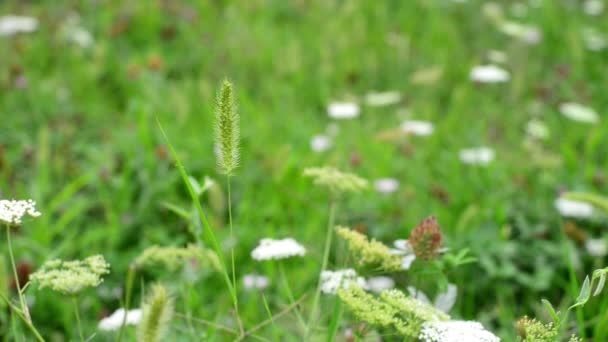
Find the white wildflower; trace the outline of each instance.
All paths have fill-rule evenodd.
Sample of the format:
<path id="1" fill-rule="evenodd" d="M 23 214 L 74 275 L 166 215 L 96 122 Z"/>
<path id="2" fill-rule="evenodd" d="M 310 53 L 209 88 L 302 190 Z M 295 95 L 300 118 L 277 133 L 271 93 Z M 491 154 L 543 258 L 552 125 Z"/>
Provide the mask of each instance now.
<path id="1" fill-rule="evenodd" d="M 397 255 L 403 256 L 401 266 L 403 270 L 408 270 L 416 259 L 416 255 L 415 255 L 412 247 L 408 240 L 395 240 L 394 243 L 395 248 L 390 250 L 392 254 Z"/>
<path id="2" fill-rule="evenodd" d="M 307 253 L 305 247 L 292 238 L 286 238 L 281 240 L 267 239 L 262 239 L 259 244 L 251 253 L 252 258 L 258 261 L 276 259 L 283 259 L 295 256 L 303 256 Z"/>
<path id="3" fill-rule="evenodd" d="M 374 182 L 374 186 L 377 192 L 381 193 L 386 194 L 392 193 L 398 190 L 399 186 L 399 184 L 398 180 L 391 178 L 381 178 L 383 179 L 379 179 Z"/>
<path id="4" fill-rule="evenodd" d="M 474 148 L 464 149 L 459 152 L 459 157 L 462 162 L 466 164 L 479 165 L 486 165 L 493 161 L 495 157 L 495 153 L 493 149 L 486 147 L 478 147 Z"/>
<path id="5" fill-rule="evenodd" d="M 481 65 L 473 68 L 470 73 L 470 80 L 481 83 L 497 83 L 506 82 L 510 80 L 510 76 L 509 72 L 497 66 L 493 65 Z"/>
<path id="6" fill-rule="evenodd" d="M 37 217 L 42 214 L 35 209 L 36 202 L 30 199 L 26 200 L 0 200 L 0 221 L 10 225 L 13 224 L 20 224 L 22 220 L 23 216 L 28 215 L 32 217 Z"/>
<path id="7" fill-rule="evenodd" d="M 331 138 L 325 135 L 316 135 L 311 138 L 310 145 L 311 149 L 315 152 L 323 152 L 331 148 L 332 146 L 332 142 Z"/>
<path id="8" fill-rule="evenodd" d="M 584 106 L 580 104 L 572 102 L 565 102 L 560 105 L 559 109 L 562 115 L 572 120 L 585 123 L 597 123 L 599 120 L 599 116 L 592 108 Z"/>
<path id="9" fill-rule="evenodd" d="M 608 46 L 608 42 L 605 36 L 593 28 L 585 28 L 582 32 L 583 38 L 582 36 L 584 42 L 587 49 L 591 51 L 599 51 L 603 50 Z"/>
<path id="10" fill-rule="evenodd" d="M 590 16 L 596 16 L 601 15 L 604 10 L 604 2 L 601 0 L 586 0 L 583 4 L 583 9 L 584 13 Z"/>
<path id="11" fill-rule="evenodd" d="M 337 102 L 331 103 L 328 107 L 328 116 L 331 118 L 340 120 L 345 119 L 352 119 L 358 116 L 360 111 L 358 104 L 350 102 Z"/>
<path id="12" fill-rule="evenodd" d="M 119 330 L 122 325 L 124 320 L 125 325 L 138 325 L 142 318 L 142 309 L 134 309 L 126 311 L 122 308 L 120 308 L 111 315 L 102 319 L 98 325 L 98 329 L 104 331 L 112 331 Z"/>
<path id="13" fill-rule="evenodd" d="M 368 288 L 371 292 L 378 293 L 382 292 L 383 291 L 393 289 L 395 286 L 395 282 L 392 278 L 385 276 L 378 276 L 376 277 L 372 277 L 367 279 L 367 284 Z"/>
<path id="14" fill-rule="evenodd" d="M 422 342 L 460 342 L 464 341 L 471 342 L 499 342 L 501 339 L 485 329 L 479 322 L 471 321 L 434 321 L 432 322 L 425 322 L 420 333 L 419 338 Z"/>
<path id="15" fill-rule="evenodd" d="M 249 290 L 256 289 L 261 290 L 265 289 L 269 286 L 270 282 L 268 277 L 262 275 L 252 274 L 248 274 L 243 277 L 242 283 L 243 282 L 244 287 Z"/>
<path id="16" fill-rule="evenodd" d="M 336 294 L 338 290 L 343 288 L 347 288 L 354 284 L 362 288 L 367 289 L 367 284 L 364 278 L 358 276 L 354 269 L 347 269 L 332 271 L 322 271 L 320 276 L 321 280 L 321 292 L 328 294 Z"/>
<path id="17" fill-rule="evenodd" d="M 587 218 L 593 215 L 593 207 L 588 203 L 559 197 L 555 202 L 555 206 L 561 215 L 565 217 L 582 218 Z"/>
<path id="18" fill-rule="evenodd" d="M 386 106 L 395 104 L 401 102 L 401 96 L 400 92 L 396 91 L 391 91 L 387 92 L 374 92 L 368 93 L 365 97 L 365 103 L 369 106 Z"/>
<path id="19" fill-rule="evenodd" d="M 539 43 L 542 39 L 542 32 L 538 28 L 534 26 L 524 25 L 516 22 L 510 21 L 505 21 L 500 24 L 499 28 L 501 32 L 512 37 L 519 39 L 524 42 L 530 44 L 535 44 Z"/>
<path id="20" fill-rule="evenodd" d="M 38 20 L 35 18 L 22 16 L 8 15 L 6 16 L 0 17 L 0 36 L 11 36 L 20 33 L 28 33 L 36 31 L 38 24 Z"/>
<path id="21" fill-rule="evenodd" d="M 549 137 L 550 133 L 548 127 L 541 121 L 536 119 L 532 119 L 534 120 L 529 121 L 526 126 L 526 133 L 531 137 L 538 139 L 546 139 Z"/>
<path id="22" fill-rule="evenodd" d="M 65 36 L 67 41 L 71 42 L 83 48 L 87 48 L 91 47 L 95 43 L 93 37 L 90 32 L 85 29 L 81 27 L 68 27 L 65 31 Z"/>
<path id="23" fill-rule="evenodd" d="M 607 255 L 608 255 L 608 246 L 605 239 L 599 238 L 597 239 L 588 239 L 585 243 L 585 248 L 590 255 L 596 257 L 603 257 Z"/>
<path id="24" fill-rule="evenodd" d="M 507 55 L 505 52 L 498 50 L 489 50 L 486 54 L 488 60 L 493 63 L 497 63 L 499 64 L 506 63 L 508 59 Z"/>
<path id="25" fill-rule="evenodd" d="M 426 304 L 432 305 L 436 308 L 448 314 L 453 307 L 455 303 L 457 296 L 457 286 L 451 283 L 447 285 L 446 291 L 438 294 L 433 302 L 432 302 L 425 293 L 411 286 L 407 287 L 409 294 L 413 297 Z"/>
<path id="26" fill-rule="evenodd" d="M 401 129 L 404 133 L 420 136 L 427 136 L 432 134 L 434 130 L 434 126 L 431 122 L 414 120 L 407 120 L 401 124 Z"/>

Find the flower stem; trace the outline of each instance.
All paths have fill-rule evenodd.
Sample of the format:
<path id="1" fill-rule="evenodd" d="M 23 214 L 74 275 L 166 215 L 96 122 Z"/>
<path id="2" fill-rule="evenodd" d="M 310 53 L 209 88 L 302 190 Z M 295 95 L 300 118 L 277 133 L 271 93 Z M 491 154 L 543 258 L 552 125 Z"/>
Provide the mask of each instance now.
<path id="1" fill-rule="evenodd" d="M 8 225 L 6 228 L 6 235 L 8 247 L 9 254 L 14 276 L 15 283 L 20 303 L 21 309 L 25 318 L 25 320 L 31 323 L 31 320 L 28 309 L 22 294 L 19 279 L 18 273 L 16 269 L 16 265 L 13 253 L 12 245 L 11 240 L 11 229 Z"/>
<path id="2" fill-rule="evenodd" d="M 73 307 L 74 305 L 74 310 L 76 318 L 78 330 L 81 341 L 85 341 L 83 334 L 80 317 L 79 312 L 78 298 L 75 295 L 73 298 L 72 296 Z"/>
<path id="3" fill-rule="evenodd" d="M 225 177 L 227 177 L 228 208 L 229 219 L 230 239 L 231 263 L 232 281 L 232 285 L 234 293 L 234 306 L 236 318 L 238 323 L 241 336 L 244 334 L 244 329 L 242 325 L 239 313 L 238 304 L 237 288 L 236 279 L 235 261 L 234 252 L 234 244 L 235 242 L 234 237 L 233 226 L 232 211 L 231 188 L 230 173 Z"/>

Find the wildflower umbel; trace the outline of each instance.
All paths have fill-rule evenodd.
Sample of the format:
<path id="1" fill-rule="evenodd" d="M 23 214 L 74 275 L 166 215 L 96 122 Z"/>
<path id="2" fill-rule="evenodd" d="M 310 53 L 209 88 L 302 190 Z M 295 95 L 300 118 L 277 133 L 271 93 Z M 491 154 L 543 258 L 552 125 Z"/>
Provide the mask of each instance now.
<path id="1" fill-rule="evenodd" d="M 462 341 L 477 342 L 499 342 L 501 339 L 485 329 L 479 322 L 471 321 L 447 321 L 445 322 L 424 322 L 419 338 L 423 342 L 458 342 Z"/>
<path id="2" fill-rule="evenodd" d="M 333 194 L 337 194 L 347 192 L 357 192 L 366 188 L 368 184 L 368 181 L 354 174 L 350 173 L 342 172 L 332 167 L 314 167 L 312 168 L 308 168 L 304 170 L 304 176 L 309 177 L 313 177 L 316 185 L 327 187 Z"/>
<path id="3" fill-rule="evenodd" d="M 215 129 L 217 164 L 220 172 L 229 176 L 233 174 L 234 169 L 238 168 L 239 160 L 239 143 L 240 139 L 239 128 L 239 116 L 236 109 L 233 92 L 233 86 L 229 81 L 224 80 L 219 94 L 217 98 L 216 110 L 215 117 L 216 115 Z"/>
<path id="4" fill-rule="evenodd" d="M 367 288 L 366 282 L 364 278 L 357 275 L 356 271 L 350 268 L 349 269 L 345 269 L 333 271 L 322 271 L 320 276 L 321 280 L 321 292 L 328 294 L 336 294 L 338 290 L 344 288 L 344 289 L 354 285 L 358 286 L 362 288 Z"/>
<path id="5" fill-rule="evenodd" d="M 169 295 L 165 287 L 161 285 L 154 285 L 149 295 L 144 304 L 143 311 L 143 317 L 138 329 L 138 340 L 148 342 L 157 342 L 162 341 L 167 329 L 173 314 L 173 301 Z"/>
<path id="6" fill-rule="evenodd" d="M 422 221 L 412 232 L 410 235 L 409 241 L 416 256 L 418 258 L 425 260 L 429 260 L 436 256 L 440 251 L 443 240 L 440 228 L 435 217 L 431 216 Z"/>
<path id="7" fill-rule="evenodd" d="M 262 239 L 259 244 L 251 253 L 252 258 L 258 261 L 277 259 L 283 259 L 295 256 L 303 256 L 307 253 L 305 247 L 292 238 L 281 239 L 283 240 L 266 239 Z"/>
<path id="8" fill-rule="evenodd" d="M 104 331 L 114 331 L 120 329 L 123 324 L 123 319 L 126 326 L 127 325 L 138 325 L 142 318 L 142 309 L 134 309 L 126 311 L 125 309 L 121 308 L 109 316 L 104 318 L 100 321 L 98 325 L 98 329 Z"/>
<path id="9" fill-rule="evenodd" d="M 556 341 L 559 334 L 558 330 L 554 324 L 550 323 L 545 324 L 540 322 L 535 319 L 531 319 L 527 317 L 524 317 L 517 322 L 517 329 L 522 341 L 525 342 L 543 342 Z"/>
<path id="10" fill-rule="evenodd" d="M 102 276 L 109 273 L 110 266 L 101 255 L 94 255 L 83 260 L 63 261 L 57 259 L 46 262 L 41 269 L 29 276 L 31 281 L 38 284 L 40 289 L 48 287 L 55 291 L 59 292 L 66 295 L 77 295 L 87 287 L 96 287 L 103 281 Z"/>
<path id="11" fill-rule="evenodd" d="M 6 224 L 11 225 L 17 225 L 22 222 L 22 218 L 26 215 L 33 217 L 37 217 L 42 214 L 35 209 L 36 202 L 30 199 L 26 200 L 0 200 L 0 220 Z"/>

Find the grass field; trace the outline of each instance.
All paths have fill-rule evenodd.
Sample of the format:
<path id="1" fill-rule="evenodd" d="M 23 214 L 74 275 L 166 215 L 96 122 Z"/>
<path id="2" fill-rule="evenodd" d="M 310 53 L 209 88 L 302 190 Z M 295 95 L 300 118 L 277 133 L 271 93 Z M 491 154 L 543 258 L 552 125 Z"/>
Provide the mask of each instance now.
<path id="1" fill-rule="evenodd" d="M 328 165 L 359 175 L 371 183 L 366 191 L 341 197 L 334 221 L 390 245 L 397 239 L 407 239 L 411 230 L 430 214 L 437 217 L 450 252 L 467 248 L 476 261 L 459 267 L 445 275 L 459 290 L 450 317 L 478 321 L 505 341 L 517 339 L 516 321 L 525 315 L 551 321 L 540 300 L 546 299 L 563 312 L 573 303 L 587 274 L 606 265 L 605 253 L 590 253 L 586 241 L 607 238 L 608 216 L 597 209 L 591 218 L 564 218 L 554 205 L 563 190 L 605 194 L 607 189 L 608 128 L 604 114 L 607 107 L 608 51 L 595 45 L 608 31 L 608 13 L 586 13 L 583 0 L 506 1 L 448 0 L 372 1 L 9 1 L 0 1 L 0 14 L 36 17 L 39 27 L 33 32 L 0 36 L 0 198 L 34 199 L 42 215 L 13 230 L 13 249 L 21 273 L 37 270 L 49 258 L 78 259 L 101 253 L 112 266 L 102 285 L 78 296 L 84 332 L 96 341 L 113 340 L 117 334 L 97 331 L 99 319 L 123 306 L 128 267 L 148 246 L 182 246 L 201 242 L 203 227 L 161 130 L 161 125 L 189 175 L 202 185 L 207 176 L 216 183 L 199 198 L 228 265 L 234 247 L 239 315 L 246 330 L 287 308 L 291 310 L 244 339 L 303 340 L 299 315 L 307 321 L 318 281 L 328 220 L 328 194 L 302 174 L 305 168 Z M 152 268 L 136 273 L 131 305 L 137 307 L 155 281 L 165 285 L 176 303 L 166 340 L 232 340 L 236 336 L 196 320 L 200 319 L 238 330 L 225 280 L 209 261 L 185 266 L 173 272 Z M 217 93 L 224 77 L 234 84 L 241 130 L 240 166 L 230 178 L 234 238 L 230 240 L 226 176 L 217 172 L 214 148 L 214 110 Z M 50 342 L 79 339 L 70 299 L 32 285 L 26 294 L 34 324 Z M 565 337 L 574 332 L 587 341 L 608 341 L 608 296 L 600 295 L 574 311 L 562 328 Z M 320 295 L 320 319 L 307 339 L 322 340 L 348 340 L 344 332 L 362 330 L 360 321 L 340 305 L 337 296 Z M 256 262 L 250 255 L 260 239 L 293 237 L 307 248 L 307 256 L 281 261 Z M 1 303 L 0 334 L 5 340 L 31 340 L 26 326 Z M 493 64 L 510 73 L 507 82 L 483 83 L 469 78 L 474 66 Z M 462 163 L 460 150 L 485 146 L 494 150 L 495 158 L 486 165 Z M 334 102 L 358 103 L 361 114 L 351 120 L 336 120 L 328 116 L 327 107 Z M 341 241 L 334 237 L 329 270 L 357 266 Z M 404 120 L 429 121 L 435 128 L 430 136 L 405 135 L 400 126 Z M 579 103 L 596 111 L 591 120 L 576 121 L 563 112 L 563 103 Z M 247 290 L 242 283 L 245 274 L 264 274 L 271 283 L 265 290 Z M 374 181 L 385 178 L 398 180 L 398 190 L 388 194 L 374 190 Z M 397 103 L 377 105 L 370 92 L 399 92 Z M 326 134 L 333 144 L 326 151 L 311 150 L 311 138 Z M 11 285 L 12 272 L 5 246 L 1 281 L 5 289 Z M 403 271 L 395 276 L 396 288 L 403 290 L 416 278 Z M 417 284 L 432 294 L 439 291 L 432 276 Z M 135 340 L 135 328 L 127 328 L 124 337 Z M 385 330 L 376 331 L 390 341 L 397 338 Z M 362 269 L 359 273 L 366 277 L 381 273 Z M 530 120 L 542 127 L 531 133 Z M 360 340 L 374 340 L 372 331 Z M 14 287 L 6 294 L 16 299 Z"/>

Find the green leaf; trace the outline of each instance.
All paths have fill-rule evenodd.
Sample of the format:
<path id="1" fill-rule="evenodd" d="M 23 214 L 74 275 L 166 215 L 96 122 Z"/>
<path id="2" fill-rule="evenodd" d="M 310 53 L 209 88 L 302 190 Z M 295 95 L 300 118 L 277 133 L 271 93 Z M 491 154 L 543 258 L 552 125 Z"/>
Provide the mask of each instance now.
<path id="1" fill-rule="evenodd" d="M 571 309 L 575 307 L 584 305 L 588 300 L 590 298 L 591 292 L 590 280 L 588 276 L 586 276 L 585 280 L 581 288 L 579 295 L 576 300 L 575 304 L 571 305 L 569 309 Z"/>
<path id="2" fill-rule="evenodd" d="M 559 317 L 559 313 L 555 311 L 552 305 L 548 300 L 544 299 L 541 300 L 541 301 L 545 308 L 551 316 L 553 320 L 556 325 L 559 325 L 560 321 Z"/>
<path id="3" fill-rule="evenodd" d="M 595 296 L 599 295 L 603 288 L 605 284 L 606 280 L 606 272 L 603 270 L 599 270 L 600 272 L 596 274 L 599 274 L 597 277 L 594 273 L 593 279 L 599 278 L 599 282 L 593 294 L 593 296 Z"/>

